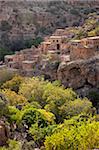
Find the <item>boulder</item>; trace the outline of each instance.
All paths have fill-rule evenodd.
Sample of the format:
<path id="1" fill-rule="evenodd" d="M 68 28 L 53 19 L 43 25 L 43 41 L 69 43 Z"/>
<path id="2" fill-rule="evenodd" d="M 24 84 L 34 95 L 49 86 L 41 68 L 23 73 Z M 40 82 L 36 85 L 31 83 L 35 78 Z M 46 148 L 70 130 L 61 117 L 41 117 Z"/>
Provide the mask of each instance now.
<path id="1" fill-rule="evenodd" d="M 3 121 L 0 121 L 0 146 L 2 146 L 6 145 L 9 135 L 8 127 L 7 127 Z"/>

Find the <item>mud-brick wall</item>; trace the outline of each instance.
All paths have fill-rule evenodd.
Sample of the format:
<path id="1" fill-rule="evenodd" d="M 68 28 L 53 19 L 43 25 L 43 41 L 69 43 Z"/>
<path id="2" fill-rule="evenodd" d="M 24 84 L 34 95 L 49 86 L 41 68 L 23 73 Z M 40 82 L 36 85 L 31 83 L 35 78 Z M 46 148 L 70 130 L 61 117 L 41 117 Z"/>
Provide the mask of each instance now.
<path id="1" fill-rule="evenodd" d="M 83 59 L 87 59 L 93 57 L 95 54 L 95 50 L 91 48 L 83 48 L 85 47 L 82 48 L 78 47 L 80 48 L 76 47 L 73 47 L 70 52 L 70 59 L 72 60 Z"/>

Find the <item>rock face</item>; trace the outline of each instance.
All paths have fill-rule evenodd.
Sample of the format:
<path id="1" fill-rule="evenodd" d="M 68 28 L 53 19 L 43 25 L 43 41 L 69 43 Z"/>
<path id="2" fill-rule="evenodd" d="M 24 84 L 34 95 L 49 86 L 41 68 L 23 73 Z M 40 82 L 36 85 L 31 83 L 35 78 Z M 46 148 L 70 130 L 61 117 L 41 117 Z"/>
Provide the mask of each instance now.
<path id="1" fill-rule="evenodd" d="M 9 134 L 8 129 L 7 127 L 3 121 L 0 121 L 0 146 L 6 145 L 7 140 L 8 140 L 9 135 L 8 132 Z"/>
<path id="2" fill-rule="evenodd" d="M 51 81 L 58 79 L 57 78 L 57 71 L 59 64 L 59 62 L 55 61 L 52 62 L 46 61 L 44 65 L 43 63 L 41 70 L 42 70 L 42 74 L 43 74 L 45 79 L 47 80 L 47 79 Z"/>
<path id="3" fill-rule="evenodd" d="M 58 74 L 58 79 L 61 80 L 62 83 L 67 87 L 71 87 L 75 89 L 83 88 L 84 86 L 89 85 L 91 87 L 95 87 L 99 88 L 99 80 L 98 73 L 99 75 L 99 70 L 97 66 L 98 66 L 99 58 L 94 57 L 88 60 L 79 60 L 68 62 L 69 63 L 60 64 L 60 66 L 59 66 L 57 74 Z"/>

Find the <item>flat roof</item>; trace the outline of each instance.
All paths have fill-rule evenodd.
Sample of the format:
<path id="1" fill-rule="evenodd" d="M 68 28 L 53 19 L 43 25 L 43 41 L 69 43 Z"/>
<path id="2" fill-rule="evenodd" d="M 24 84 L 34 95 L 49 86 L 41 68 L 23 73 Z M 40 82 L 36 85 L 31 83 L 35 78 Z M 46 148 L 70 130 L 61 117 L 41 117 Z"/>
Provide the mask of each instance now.
<path id="1" fill-rule="evenodd" d="M 82 40 L 95 40 L 99 39 L 99 36 L 95 36 L 93 37 L 89 37 L 81 39 Z"/>
<path id="2" fill-rule="evenodd" d="M 50 38 L 59 38 L 59 39 L 63 37 L 61 36 L 56 36 L 52 35 L 54 36 L 50 36 Z"/>
<path id="3" fill-rule="evenodd" d="M 48 41 L 44 41 L 44 42 L 41 43 L 43 44 L 50 44 L 52 43 Z"/>
<path id="4" fill-rule="evenodd" d="M 35 62 L 36 61 L 32 61 L 26 60 L 24 61 L 22 61 L 22 63 L 31 64 Z"/>
<path id="5" fill-rule="evenodd" d="M 16 55 L 6 55 L 5 58 L 12 58 Z"/>
<path id="6" fill-rule="evenodd" d="M 50 53 L 54 53 L 54 54 L 58 52 L 54 50 L 50 50 L 50 51 L 47 52 Z"/>
<path id="7" fill-rule="evenodd" d="M 65 30 L 61 28 L 57 28 L 59 29 L 56 29 L 56 31 L 63 31 Z"/>
<path id="8" fill-rule="evenodd" d="M 51 37 L 50 35 L 50 39 L 56 39 L 67 38 L 67 35 L 59 35 L 61 36 L 56 35 L 52 35 Z"/>
<path id="9" fill-rule="evenodd" d="M 77 43 L 82 41 L 80 40 L 71 40 L 71 42 L 77 42 Z"/>
<path id="10" fill-rule="evenodd" d="M 96 39 L 99 39 L 99 36 L 94 36 L 96 37 L 88 37 L 88 39 L 94 39 L 92 40 Z"/>

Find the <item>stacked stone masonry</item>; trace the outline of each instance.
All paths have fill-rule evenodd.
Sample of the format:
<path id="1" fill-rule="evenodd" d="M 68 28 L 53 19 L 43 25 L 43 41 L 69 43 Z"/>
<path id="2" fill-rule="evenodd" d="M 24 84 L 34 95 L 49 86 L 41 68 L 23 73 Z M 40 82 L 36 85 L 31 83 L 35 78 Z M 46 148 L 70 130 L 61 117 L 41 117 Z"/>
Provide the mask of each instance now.
<path id="1" fill-rule="evenodd" d="M 90 37 L 79 40 L 73 40 L 68 42 L 68 38 L 72 36 L 72 34 L 68 34 L 63 29 L 58 29 L 52 36 L 45 38 L 44 42 L 41 43 L 37 49 L 33 46 L 29 49 L 22 50 L 18 52 L 15 53 L 15 55 L 11 55 L 5 56 L 5 63 L 8 69 L 17 69 L 20 74 L 28 76 L 39 76 L 43 75 L 45 79 L 54 80 L 58 79 L 59 80 L 66 86 L 64 87 L 71 87 L 75 89 L 78 89 L 86 85 L 99 88 L 99 36 L 95 37 Z"/>

